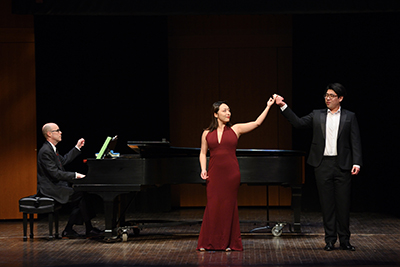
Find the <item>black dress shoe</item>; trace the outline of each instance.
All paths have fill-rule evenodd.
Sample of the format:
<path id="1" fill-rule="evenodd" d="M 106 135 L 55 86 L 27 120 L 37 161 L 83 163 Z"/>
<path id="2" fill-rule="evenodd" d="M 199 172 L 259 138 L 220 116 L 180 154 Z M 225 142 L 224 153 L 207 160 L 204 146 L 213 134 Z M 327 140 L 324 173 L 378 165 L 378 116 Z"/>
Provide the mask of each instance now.
<path id="1" fill-rule="evenodd" d="M 334 244 L 330 242 L 328 242 L 324 248 L 325 251 L 330 251 L 334 250 Z"/>
<path id="2" fill-rule="evenodd" d="M 71 239 L 82 237 L 74 230 L 64 230 L 62 233 L 62 238 Z"/>
<path id="3" fill-rule="evenodd" d="M 99 236 L 103 234 L 103 233 L 104 232 L 99 229 L 94 227 L 88 232 L 86 232 L 86 237 L 94 237 Z"/>
<path id="4" fill-rule="evenodd" d="M 353 246 L 348 242 L 344 244 L 339 245 L 341 246 L 339 247 L 343 250 L 355 251 L 356 250 L 354 246 Z"/>

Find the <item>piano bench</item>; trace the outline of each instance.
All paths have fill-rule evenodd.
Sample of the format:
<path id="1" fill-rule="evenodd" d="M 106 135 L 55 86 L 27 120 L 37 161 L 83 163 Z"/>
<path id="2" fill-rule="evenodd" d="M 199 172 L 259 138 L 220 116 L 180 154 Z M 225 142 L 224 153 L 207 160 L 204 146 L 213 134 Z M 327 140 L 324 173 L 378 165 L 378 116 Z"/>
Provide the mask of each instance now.
<path id="1" fill-rule="evenodd" d="M 57 238 L 59 237 L 58 229 L 59 224 L 58 211 L 61 207 L 61 205 L 51 198 L 47 197 L 28 196 L 20 199 L 19 202 L 19 211 L 23 213 L 23 240 L 27 242 L 27 229 L 28 215 L 29 213 L 30 231 L 30 238 L 33 238 L 34 214 L 44 214 L 48 213 L 49 231 L 49 239 L 53 240 L 54 237 Z M 53 219 L 55 226 L 55 235 L 53 238 Z"/>

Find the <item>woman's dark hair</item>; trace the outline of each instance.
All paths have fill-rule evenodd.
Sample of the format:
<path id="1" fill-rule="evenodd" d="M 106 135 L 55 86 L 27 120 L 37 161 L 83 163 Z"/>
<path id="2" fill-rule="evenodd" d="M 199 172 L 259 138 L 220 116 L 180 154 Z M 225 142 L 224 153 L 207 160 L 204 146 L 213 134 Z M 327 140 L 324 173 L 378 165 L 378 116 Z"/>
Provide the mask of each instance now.
<path id="1" fill-rule="evenodd" d="M 215 118 L 214 114 L 218 113 L 219 109 L 222 104 L 225 104 L 229 106 L 226 101 L 218 101 L 214 103 L 213 102 L 212 109 L 212 120 L 209 126 L 206 130 L 209 130 L 210 132 L 218 128 L 218 122 L 217 118 Z M 225 124 L 229 127 L 231 126 L 231 123 L 229 122 Z"/>
<path id="2" fill-rule="evenodd" d="M 346 96 L 347 93 L 345 88 L 342 84 L 338 83 L 331 83 L 330 85 L 329 83 L 325 90 L 325 93 L 330 89 L 334 91 L 338 96 L 339 97 Z"/>

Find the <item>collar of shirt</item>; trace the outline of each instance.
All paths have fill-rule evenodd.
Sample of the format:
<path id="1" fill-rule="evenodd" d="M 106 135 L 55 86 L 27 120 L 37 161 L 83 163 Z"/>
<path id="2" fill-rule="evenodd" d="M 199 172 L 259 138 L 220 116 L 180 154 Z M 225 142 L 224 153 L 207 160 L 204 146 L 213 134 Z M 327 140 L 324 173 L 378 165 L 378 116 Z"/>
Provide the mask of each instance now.
<path id="1" fill-rule="evenodd" d="M 335 113 L 331 113 L 333 112 L 329 109 L 328 109 L 327 113 L 329 113 L 333 115 L 338 114 L 342 113 L 341 112 L 341 106 L 339 106 L 339 108 Z"/>
<path id="2" fill-rule="evenodd" d="M 57 152 L 55 151 L 57 151 L 55 146 L 50 142 L 49 142 L 53 149 L 56 154 Z"/>

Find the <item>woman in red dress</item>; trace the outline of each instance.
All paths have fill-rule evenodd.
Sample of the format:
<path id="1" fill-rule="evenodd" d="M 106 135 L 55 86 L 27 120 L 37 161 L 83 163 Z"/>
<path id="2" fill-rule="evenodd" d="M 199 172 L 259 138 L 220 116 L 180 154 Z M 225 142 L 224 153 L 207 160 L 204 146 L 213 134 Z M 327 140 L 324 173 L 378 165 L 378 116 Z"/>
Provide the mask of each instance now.
<path id="1" fill-rule="evenodd" d="M 236 155 L 236 150 L 238 139 L 242 134 L 249 132 L 260 126 L 266 117 L 271 106 L 275 100 L 275 95 L 269 99 L 266 107 L 256 120 L 246 123 L 239 123 L 231 126 L 230 121 L 231 112 L 226 102 L 220 101 L 213 104 L 213 117 L 211 125 L 203 132 L 201 140 L 201 149 L 199 159 L 201 167 L 201 178 L 206 180 L 207 202 L 198 242 L 197 250 L 203 251 L 208 250 L 222 250 L 229 251 L 233 250 L 242 251 L 243 249 L 241 238 L 237 202 L 237 195 L 240 184 L 240 172 L 238 162 Z M 210 150 L 210 157 L 207 171 L 207 159 L 206 155 L 208 150 Z"/>

